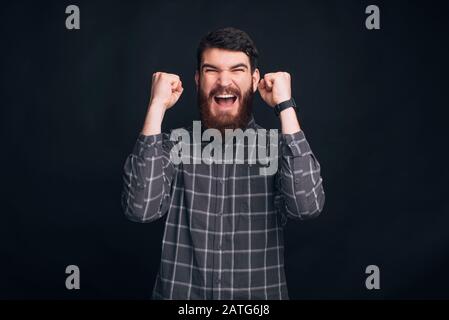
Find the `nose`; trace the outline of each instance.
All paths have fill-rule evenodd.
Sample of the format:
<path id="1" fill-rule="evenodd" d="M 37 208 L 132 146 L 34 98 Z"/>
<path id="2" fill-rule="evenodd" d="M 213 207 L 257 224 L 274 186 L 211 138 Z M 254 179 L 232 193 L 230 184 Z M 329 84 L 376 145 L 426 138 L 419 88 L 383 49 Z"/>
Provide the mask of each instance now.
<path id="1" fill-rule="evenodd" d="M 220 71 L 217 81 L 222 87 L 226 87 L 232 84 L 232 79 L 230 74 L 226 71 L 222 71 L 221 73 Z"/>

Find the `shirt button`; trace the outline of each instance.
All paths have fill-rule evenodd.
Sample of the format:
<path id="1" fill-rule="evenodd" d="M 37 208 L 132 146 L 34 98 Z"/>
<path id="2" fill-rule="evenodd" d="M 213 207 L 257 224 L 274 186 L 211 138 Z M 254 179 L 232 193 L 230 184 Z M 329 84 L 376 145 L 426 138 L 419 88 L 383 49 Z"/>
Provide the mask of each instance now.
<path id="1" fill-rule="evenodd" d="M 299 184 L 300 180 L 299 178 L 295 178 L 294 180 L 295 184 Z"/>

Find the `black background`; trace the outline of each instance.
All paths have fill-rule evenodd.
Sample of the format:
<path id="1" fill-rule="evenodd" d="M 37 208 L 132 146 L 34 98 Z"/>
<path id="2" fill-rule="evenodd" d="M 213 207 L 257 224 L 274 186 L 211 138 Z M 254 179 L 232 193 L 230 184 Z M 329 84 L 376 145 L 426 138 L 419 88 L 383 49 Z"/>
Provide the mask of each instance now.
<path id="1" fill-rule="evenodd" d="M 182 78 L 185 90 L 178 104 L 166 113 L 163 130 L 187 125 L 198 116 L 194 81 L 195 51 L 201 36 L 218 27 L 233 26 L 247 31 L 259 49 L 261 74 L 281 70 L 291 72 L 293 94 L 299 106 L 300 123 L 321 165 L 326 195 L 325 210 L 318 219 L 304 222 L 289 221 L 286 230 L 286 269 L 290 299 L 360 299 L 449 298 L 449 256 L 448 145 L 447 141 L 449 5 L 447 1 L 278 1 L 218 1 L 17 1 L 1 4 L 1 157 L 0 298 L 66 299 L 149 298 L 159 264 L 163 221 L 143 225 L 128 221 L 121 211 L 122 168 L 143 123 L 150 92 L 151 74 L 156 71 L 174 72 Z M 267 128 L 280 128 L 276 116 L 257 96 L 255 103 L 255 121 Z M 370 31 L 365 28 L 365 8 L 372 3 L 380 7 L 381 29 Z M 79 266 L 81 273 L 81 290 L 65 289 L 65 267 L 71 264 Z M 71 4 L 79 5 L 81 13 L 81 30 L 67 30 L 65 8 Z M 367 290 L 365 268 L 372 263 L 380 268 L 380 290 Z"/>

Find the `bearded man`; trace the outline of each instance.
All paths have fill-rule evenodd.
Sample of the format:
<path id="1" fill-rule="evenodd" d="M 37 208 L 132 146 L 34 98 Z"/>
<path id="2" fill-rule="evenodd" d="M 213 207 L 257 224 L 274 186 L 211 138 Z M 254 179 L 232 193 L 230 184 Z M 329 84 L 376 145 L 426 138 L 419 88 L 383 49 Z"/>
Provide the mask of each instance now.
<path id="1" fill-rule="evenodd" d="M 233 28 L 224 28 L 210 32 L 201 39 L 197 52 L 197 66 L 195 78 L 201 123 L 205 129 L 216 129 L 222 134 L 231 129 L 262 129 L 254 120 L 252 108 L 254 95 L 257 90 L 265 103 L 274 110 L 283 130 L 279 136 L 278 169 L 272 174 L 260 174 L 260 166 L 245 163 L 201 162 L 175 163 L 170 155 L 174 144 L 168 133 L 161 133 L 161 125 L 166 111 L 177 103 L 184 89 L 179 75 L 163 72 L 154 72 L 152 80 L 151 95 L 144 124 L 131 153 L 124 164 L 122 202 L 124 213 L 132 221 L 148 223 L 162 217 L 166 218 L 161 251 L 161 261 L 152 292 L 152 299 L 289 299 L 284 268 L 284 248 L 283 229 L 288 218 L 302 220 L 318 216 L 323 209 L 325 198 L 319 163 L 313 153 L 298 120 L 296 104 L 292 97 L 290 73 L 284 72 L 267 73 L 262 78 L 257 65 L 259 54 L 251 38 L 243 31 Z M 192 112 L 184 106 L 179 112 Z"/>

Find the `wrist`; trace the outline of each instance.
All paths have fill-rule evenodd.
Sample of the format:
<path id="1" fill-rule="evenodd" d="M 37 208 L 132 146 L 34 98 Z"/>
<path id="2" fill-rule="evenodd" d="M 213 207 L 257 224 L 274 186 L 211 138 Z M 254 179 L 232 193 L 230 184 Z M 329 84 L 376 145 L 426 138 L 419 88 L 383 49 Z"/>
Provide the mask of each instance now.
<path id="1" fill-rule="evenodd" d="M 277 99 L 277 101 L 275 101 L 276 106 L 277 105 L 281 103 L 285 102 L 293 98 L 292 97 L 291 95 L 289 96 L 285 96 L 281 98 Z"/>
<path id="2" fill-rule="evenodd" d="M 151 102 L 148 104 L 148 111 L 151 111 L 157 113 L 164 113 L 167 109 L 167 107 L 165 103 L 157 100 L 153 101 L 149 101 Z"/>
<path id="3" fill-rule="evenodd" d="M 284 100 L 274 106 L 274 110 L 275 114 L 279 117 L 281 112 L 287 109 L 292 109 L 292 108 L 296 109 L 296 104 L 293 98 L 289 98 L 291 99 Z"/>

